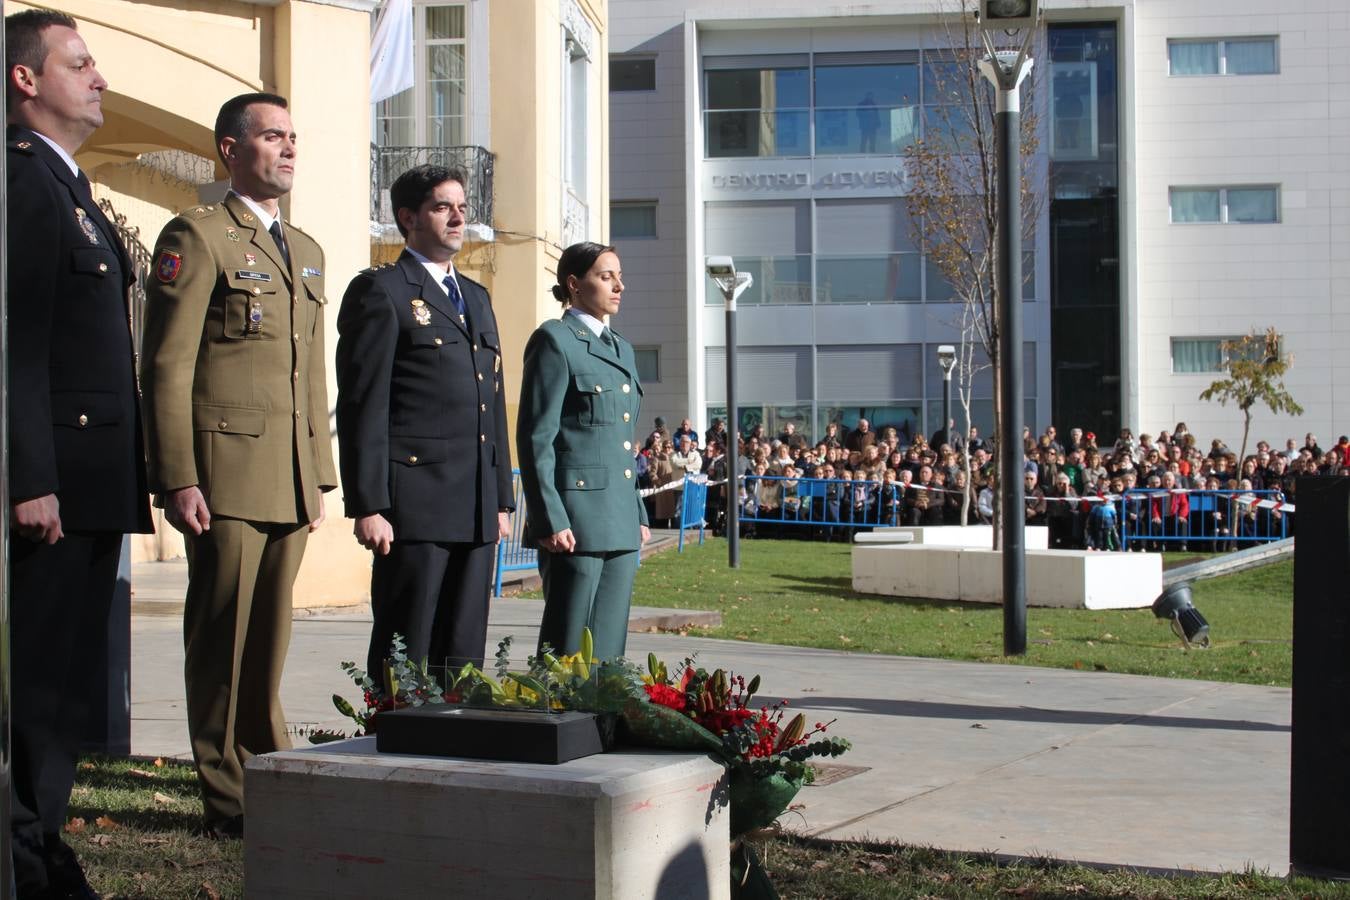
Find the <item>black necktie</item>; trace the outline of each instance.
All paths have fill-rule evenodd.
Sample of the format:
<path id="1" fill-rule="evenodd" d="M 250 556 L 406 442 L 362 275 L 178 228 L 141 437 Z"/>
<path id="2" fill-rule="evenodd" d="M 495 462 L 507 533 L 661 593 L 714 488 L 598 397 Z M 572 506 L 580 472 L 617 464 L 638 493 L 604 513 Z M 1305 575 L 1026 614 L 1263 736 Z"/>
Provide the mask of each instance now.
<path id="1" fill-rule="evenodd" d="M 444 278 L 443 283 L 446 288 L 450 301 L 454 306 L 459 316 L 462 323 L 466 323 L 466 309 L 463 297 L 459 289 L 455 277 L 448 275 Z"/>
<path id="2" fill-rule="evenodd" d="M 92 191 L 90 182 L 85 173 L 81 169 L 77 174 L 77 181 L 83 193 L 83 197 L 92 200 Z"/>
<path id="3" fill-rule="evenodd" d="M 291 262 L 288 250 L 283 236 L 279 218 L 276 218 L 268 229 L 281 255 L 287 269 L 291 269 Z"/>

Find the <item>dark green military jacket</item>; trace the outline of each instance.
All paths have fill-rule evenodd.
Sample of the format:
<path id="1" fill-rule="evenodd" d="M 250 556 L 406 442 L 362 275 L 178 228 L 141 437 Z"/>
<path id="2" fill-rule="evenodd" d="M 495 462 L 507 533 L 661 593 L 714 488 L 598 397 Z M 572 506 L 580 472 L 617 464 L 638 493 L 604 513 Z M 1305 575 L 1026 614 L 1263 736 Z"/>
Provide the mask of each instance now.
<path id="1" fill-rule="evenodd" d="M 645 509 L 638 492 L 633 442 L 642 393 L 633 346 L 613 331 L 614 345 L 607 344 L 574 315 L 545 322 L 532 334 L 525 351 L 516 438 L 527 516 L 525 540 L 535 542 L 570 527 L 580 552 L 636 550 L 640 547 L 639 525 L 647 524 Z"/>

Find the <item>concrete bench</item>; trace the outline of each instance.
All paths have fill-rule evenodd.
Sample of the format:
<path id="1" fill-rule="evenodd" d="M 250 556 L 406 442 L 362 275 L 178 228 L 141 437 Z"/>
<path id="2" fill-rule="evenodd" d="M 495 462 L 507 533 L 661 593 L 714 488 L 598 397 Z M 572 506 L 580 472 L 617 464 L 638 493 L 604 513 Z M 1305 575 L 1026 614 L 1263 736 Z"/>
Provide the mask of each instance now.
<path id="1" fill-rule="evenodd" d="M 554 766 L 376 753 L 373 737 L 254 757 L 246 769 L 245 895 L 250 898 L 363 898 L 578 898 L 612 900 L 644 898 L 724 898 L 729 896 L 729 823 L 723 767 L 704 755 L 635 751 L 602 754 Z"/>
<path id="2" fill-rule="evenodd" d="M 1000 551 L 912 544 L 908 545 L 855 545 L 851 553 L 854 591 L 892 596 L 1000 604 L 1002 600 L 1002 555 Z M 1026 550 L 1026 593 L 1028 606 L 1097 609 L 1148 607 L 1162 590 L 1162 558 L 1158 554 L 1056 550 Z"/>
<path id="3" fill-rule="evenodd" d="M 853 543 L 858 544 L 869 544 L 892 545 L 909 544 L 914 543 L 914 536 L 899 530 L 891 529 L 880 529 L 870 532 L 858 532 L 853 537 Z"/>
<path id="4" fill-rule="evenodd" d="M 983 525 L 964 526 L 889 526 L 876 528 L 870 533 L 881 535 L 910 535 L 912 543 L 930 546 L 965 547 L 976 549 L 990 549 L 993 543 L 993 526 Z M 1027 549 L 1043 550 L 1048 548 L 1048 529 L 1044 526 L 1029 526 L 1024 531 L 1024 542 Z"/>

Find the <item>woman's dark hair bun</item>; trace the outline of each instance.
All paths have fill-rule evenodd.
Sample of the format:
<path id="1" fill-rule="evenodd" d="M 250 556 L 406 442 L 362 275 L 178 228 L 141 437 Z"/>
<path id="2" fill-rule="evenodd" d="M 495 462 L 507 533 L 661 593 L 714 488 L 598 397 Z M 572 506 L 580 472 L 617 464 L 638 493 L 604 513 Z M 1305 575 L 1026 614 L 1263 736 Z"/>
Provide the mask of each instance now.
<path id="1" fill-rule="evenodd" d="M 552 294 L 559 302 L 566 303 L 569 299 L 568 294 L 565 288 L 559 284 L 555 284 L 550 287 Z"/>

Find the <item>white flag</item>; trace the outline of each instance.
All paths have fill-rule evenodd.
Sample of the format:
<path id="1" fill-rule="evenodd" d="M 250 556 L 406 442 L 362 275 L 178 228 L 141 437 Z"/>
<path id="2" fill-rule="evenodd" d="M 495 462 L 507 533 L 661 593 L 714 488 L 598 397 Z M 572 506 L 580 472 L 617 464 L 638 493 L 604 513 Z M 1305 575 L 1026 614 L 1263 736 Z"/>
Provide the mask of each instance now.
<path id="1" fill-rule="evenodd" d="M 414 62 L 413 13 L 411 0 L 385 0 L 384 6 L 378 17 L 376 28 L 371 41 L 370 103 L 377 103 L 414 86 Z"/>

